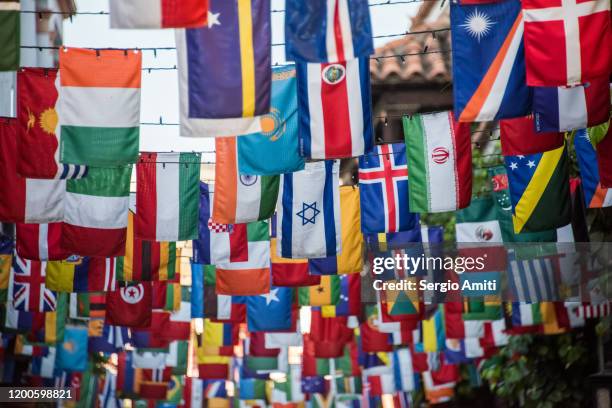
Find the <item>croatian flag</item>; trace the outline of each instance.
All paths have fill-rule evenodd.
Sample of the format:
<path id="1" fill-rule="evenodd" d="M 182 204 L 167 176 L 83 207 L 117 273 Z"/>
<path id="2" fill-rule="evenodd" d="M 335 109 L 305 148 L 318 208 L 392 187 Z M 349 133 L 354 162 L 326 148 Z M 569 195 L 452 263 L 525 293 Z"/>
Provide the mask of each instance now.
<path id="1" fill-rule="evenodd" d="M 286 0 L 285 26 L 286 48 L 286 59 L 291 61 L 324 62 L 333 63 L 371 55 L 374 50 L 372 38 L 372 30 L 368 2 L 367 0 Z"/>
<path id="2" fill-rule="evenodd" d="M 371 151 L 373 147 L 372 113 L 371 106 L 369 62 L 366 57 L 333 64 L 297 63 L 299 129 L 300 147 L 300 155 L 310 159 L 330 159 L 354 157 L 360 156 Z"/>
<path id="3" fill-rule="evenodd" d="M 586 84 L 573 87 L 535 87 L 533 103 L 535 122 L 537 132 L 561 132 L 587 128 L 606 122 L 609 118 L 610 107 L 609 86 L 608 78 L 604 77 L 593 80 Z"/>

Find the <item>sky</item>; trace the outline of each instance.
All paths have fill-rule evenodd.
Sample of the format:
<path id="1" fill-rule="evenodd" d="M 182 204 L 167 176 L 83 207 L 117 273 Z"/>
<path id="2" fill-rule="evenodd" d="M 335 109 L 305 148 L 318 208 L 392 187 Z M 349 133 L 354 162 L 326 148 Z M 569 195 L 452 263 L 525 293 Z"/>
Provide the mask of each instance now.
<path id="1" fill-rule="evenodd" d="M 68 47 L 83 47 L 102 48 L 107 47 L 122 48 L 175 47 L 174 30 L 130 30 L 110 29 L 109 15 L 76 15 L 71 21 L 67 19 L 64 24 L 64 45 Z M 141 95 L 141 122 L 153 122 L 178 123 L 179 119 L 178 106 L 178 82 L 176 69 L 166 71 L 143 71 Z M 158 126 L 142 125 L 141 129 L 140 142 L 140 151 L 214 151 L 214 138 L 189 138 L 179 137 L 179 126 Z M 420 2 L 370 7 L 374 36 L 401 33 L 407 31 L 411 15 L 415 15 Z M 151 51 L 143 51 L 143 67 L 172 67 L 176 65 L 176 52 L 172 50 L 159 50 L 156 55 Z M 284 12 L 272 13 L 272 43 L 284 43 Z M 77 11 L 109 11 L 108 0 L 77 0 Z M 285 63 L 283 46 L 272 46 L 272 62 L 281 64 Z M 272 10 L 284 10 L 284 0 L 271 0 Z M 375 39 L 375 46 L 380 46 L 391 39 Z M 214 160 L 213 154 L 204 154 L 202 160 Z M 385 0 L 369 0 L 370 4 L 381 3 Z M 390 0 L 394 2 L 403 0 Z"/>

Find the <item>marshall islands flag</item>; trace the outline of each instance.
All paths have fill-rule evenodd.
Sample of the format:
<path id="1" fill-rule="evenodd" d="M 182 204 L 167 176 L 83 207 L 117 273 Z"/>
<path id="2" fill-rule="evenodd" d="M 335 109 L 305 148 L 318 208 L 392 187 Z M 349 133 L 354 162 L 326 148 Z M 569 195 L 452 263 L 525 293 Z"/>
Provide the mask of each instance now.
<path id="1" fill-rule="evenodd" d="M 526 77 L 523 40 L 523 23 L 520 0 L 506 0 L 491 4 L 459 6 L 455 4 L 451 5 L 452 52 L 454 107 L 456 116 L 460 122 L 476 122 L 523 116 L 531 111 L 531 94 L 526 84 Z"/>

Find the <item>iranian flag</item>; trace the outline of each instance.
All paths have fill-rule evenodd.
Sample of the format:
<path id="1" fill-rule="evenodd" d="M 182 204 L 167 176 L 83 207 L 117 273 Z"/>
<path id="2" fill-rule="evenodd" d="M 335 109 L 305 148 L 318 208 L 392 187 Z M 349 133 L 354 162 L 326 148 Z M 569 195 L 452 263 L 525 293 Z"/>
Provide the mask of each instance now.
<path id="1" fill-rule="evenodd" d="M 110 16 L 111 28 L 134 29 L 177 28 L 189 28 L 202 27 L 207 24 L 208 0 L 112 0 L 110 2 Z"/>
<path id="2" fill-rule="evenodd" d="M 243 241 L 246 237 L 246 245 L 232 246 L 230 240 L 226 241 L 230 245 L 226 245 L 227 252 L 236 251 L 239 247 L 242 254 L 233 254 L 235 259 L 247 259 L 243 261 L 228 261 L 216 263 L 216 292 L 220 295 L 239 295 L 243 296 L 267 294 L 270 290 L 270 248 L 268 223 L 263 221 L 246 224 L 246 235 L 242 236 Z M 225 233 L 229 235 L 239 234 L 239 230 L 235 230 L 234 233 Z"/>
<path id="3" fill-rule="evenodd" d="M 471 137 L 469 124 L 456 122 L 452 112 L 441 112 L 429 114 L 421 114 L 403 118 L 410 188 L 409 189 L 409 207 L 412 212 L 438 212 L 453 211 L 469 206 L 472 190 L 472 170 Z"/>
<path id="4" fill-rule="evenodd" d="M 268 219 L 274 214 L 279 187 L 280 175 L 264 176 L 239 174 L 238 154 L 236 137 L 216 138 L 215 190 L 212 218 L 215 222 L 225 224 L 245 223 Z"/>
<path id="5" fill-rule="evenodd" d="M 113 167 L 134 162 L 138 159 L 139 137 L 141 77 L 142 55 L 138 50 L 94 50 L 62 47 L 59 53 L 60 74 L 57 106 L 61 113 L 59 117 L 60 131 L 60 161 L 64 163 L 89 165 L 103 167 Z"/>
<path id="6" fill-rule="evenodd" d="M 135 218 L 135 234 L 138 239 L 156 241 L 184 241 L 198 238 L 199 206 L 199 184 L 201 155 L 197 153 L 142 153 L 137 166 L 137 191 L 136 196 L 137 210 Z"/>
<path id="7" fill-rule="evenodd" d="M 125 249 L 128 215 L 130 180 L 132 167 L 130 165 L 117 168 L 90 168 L 87 178 L 67 181 L 64 216 L 64 223 L 62 229 L 62 247 L 69 252 L 86 256 L 115 257 L 124 255 Z"/>

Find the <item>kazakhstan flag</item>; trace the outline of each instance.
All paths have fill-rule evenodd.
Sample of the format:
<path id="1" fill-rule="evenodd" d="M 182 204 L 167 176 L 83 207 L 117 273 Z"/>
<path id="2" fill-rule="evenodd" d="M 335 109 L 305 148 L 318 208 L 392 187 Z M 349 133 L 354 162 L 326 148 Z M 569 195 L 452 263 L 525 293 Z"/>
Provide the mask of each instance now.
<path id="1" fill-rule="evenodd" d="M 274 175 L 293 172 L 304 169 L 304 161 L 298 151 L 298 120 L 296 71 L 294 66 L 273 68 L 272 79 L 272 96 L 270 113 L 261 116 L 261 124 L 262 132 L 238 137 L 238 163 L 240 173 L 250 175 Z"/>

